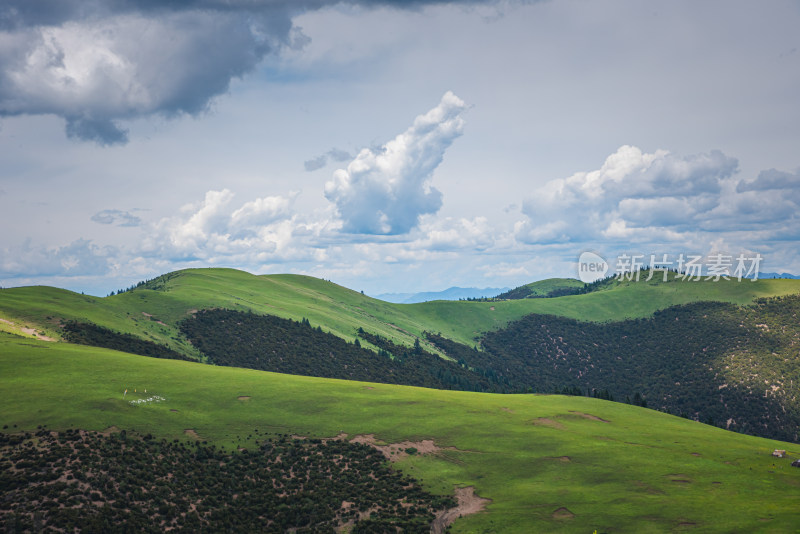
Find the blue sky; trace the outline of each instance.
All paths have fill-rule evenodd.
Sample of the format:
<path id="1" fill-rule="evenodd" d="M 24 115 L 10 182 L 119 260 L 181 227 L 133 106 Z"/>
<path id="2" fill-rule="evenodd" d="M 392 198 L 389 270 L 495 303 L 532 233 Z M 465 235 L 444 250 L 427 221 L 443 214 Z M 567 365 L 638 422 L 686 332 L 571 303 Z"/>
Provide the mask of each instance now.
<path id="1" fill-rule="evenodd" d="M 197 0 L 164 6 L 152 0 L 42 1 L 6 0 L 0 10 L 0 286 L 47 284 L 100 295 L 184 267 L 232 266 L 256 273 L 304 273 L 371 293 L 437 290 L 452 286 L 509 287 L 552 276 L 576 276 L 576 258 L 587 249 L 612 259 L 616 254 L 762 254 L 761 270 L 800 273 L 800 102 L 800 6 L 797 2 L 641 1 L 357 2 L 250 0 Z"/>

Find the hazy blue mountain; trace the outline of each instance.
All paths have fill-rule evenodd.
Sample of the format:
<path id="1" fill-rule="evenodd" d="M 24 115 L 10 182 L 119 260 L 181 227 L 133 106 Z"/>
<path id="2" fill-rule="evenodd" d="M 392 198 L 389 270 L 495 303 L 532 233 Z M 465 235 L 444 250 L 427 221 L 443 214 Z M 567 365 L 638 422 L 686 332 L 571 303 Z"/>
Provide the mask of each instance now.
<path id="1" fill-rule="evenodd" d="M 762 279 L 783 278 L 786 279 L 800 279 L 800 276 L 787 273 L 759 272 L 759 278 Z"/>
<path id="2" fill-rule="evenodd" d="M 387 293 L 376 295 L 374 297 L 388 302 L 397 303 L 414 303 L 438 300 L 455 300 L 473 298 L 492 297 L 509 290 L 509 288 L 472 288 L 450 287 L 451 288 L 436 292 L 402 293 Z"/>

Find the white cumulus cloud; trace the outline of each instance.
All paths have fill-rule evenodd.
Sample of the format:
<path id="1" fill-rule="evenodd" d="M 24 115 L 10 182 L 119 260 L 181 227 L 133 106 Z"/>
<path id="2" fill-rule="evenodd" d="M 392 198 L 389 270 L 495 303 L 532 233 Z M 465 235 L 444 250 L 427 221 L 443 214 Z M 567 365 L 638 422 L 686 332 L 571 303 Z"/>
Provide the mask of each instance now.
<path id="1" fill-rule="evenodd" d="M 215 263 L 227 259 L 235 258 L 247 262 L 263 261 L 266 256 L 286 247 L 292 240 L 294 229 L 299 226 L 305 228 L 302 224 L 295 222 L 290 205 L 297 194 L 286 196 L 268 196 L 247 202 L 237 208 L 233 204 L 234 193 L 225 189 L 220 191 L 208 191 L 202 202 L 184 206 L 178 215 L 165 218 L 156 223 L 145 240 L 140 252 L 148 256 L 159 255 L 178 261 L 208 260 Z"/>
<path id="2" fill-rule="evenodd" d="M 661 150 L 648 154 L 635 146 L 621 146 L 598 170 L 576 173 L 567 178 L 552 180 L 524 202 L 522 210 L 527 219 L 518 223 L 516 228 L 518 240 L 529 243 L 546 243 L 586 241 L 596 238 L 628 239 L 640 232 L 650 232 L 655 228 L 664 228 L 689 230 L 701 228 L 710 215 L 721 203 L 725 184 L 738 169 L 738 161 L 716 150 L 710 152 L 683 157 Z"/>
<path id="3" fill-rule="evenodd" d="M 467 108 L 466 104 L 451 92 L 447 92 L 436 107 L 416 118 L 412 126 L 377 150 L 364 148 L 346 168 L 335 171 L 332 180 L 325 184 L 325 196 L 336 205 L 345 232 L 369 234 L 405 234 L 417 226 L 421 215 L 436 213 L 442 205 L 442 193 L 430 185 L 433 172 L 443 160 L 444 153 L 454 140 L 462 134 L 464 122 L 462 115 Z"/>

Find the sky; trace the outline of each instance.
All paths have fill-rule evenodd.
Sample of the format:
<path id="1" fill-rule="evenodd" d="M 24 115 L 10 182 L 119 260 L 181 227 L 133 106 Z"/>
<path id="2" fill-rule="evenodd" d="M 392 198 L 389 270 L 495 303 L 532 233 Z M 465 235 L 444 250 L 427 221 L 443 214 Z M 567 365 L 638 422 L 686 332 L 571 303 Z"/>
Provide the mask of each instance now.
<path id="1" fill-rule="evenodd" d="M 674 261 L 682 254 L 714 258 L 761 257 L 760 271 L 800 273 L 800 4 L 795 1 L 474 1 L 186 0 L 4 0 L 0 14 L 0 286 L 51 285 L 101 296 L 170 271 L 193 267 L 233 267 L 257 274 L 294 273 L 317 276 L 369 294 L 442 290 L 448 287 L 512 287 L 548 277 L 576 277 L 578 257 L 587 250 L 613 263 L 626 254 Z"/>

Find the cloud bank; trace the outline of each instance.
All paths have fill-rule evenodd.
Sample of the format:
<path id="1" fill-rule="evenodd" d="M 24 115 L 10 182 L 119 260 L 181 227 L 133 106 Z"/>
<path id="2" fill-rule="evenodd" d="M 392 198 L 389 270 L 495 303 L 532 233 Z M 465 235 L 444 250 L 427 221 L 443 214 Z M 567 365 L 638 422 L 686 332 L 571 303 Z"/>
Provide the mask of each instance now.
<path id="1" fill-rule="evenodd" d="M 550 181 L 533 196 L 524 201 L 522 211 L 529 219 L 518 224 L 516 230 L 517 238 L 524 243 L 539 244 L 590 241 L 594 239 L 628 239 L 643 232 L 650 232 L 651 238 L 655 228 L 663 230 L 659 235 L 674 235 L 680 232 L 710 229 L 710 223 L 720 215 L 714 212 L 722 205 L 726 183 L 738 170 L 738 161 L 718 151 L 681 157 L 662 150 L 647 154 L 637 147 L 625 145 L 610 155 L 599 169 L 588 172 L 579 172 L 567 178 Z"/>
<path id="2" fill-rule="evenodd" d="M 462 134 L 464 123 L 462 116 L 467 107 L 463 101 L 451 92 L 447 92 L 436 107 L 416 118 L 412 126 L 377 150 L 364 148 L 346 168 L 335 171 L 333 179 L 325 184 L 325 197 L 334 203 L 343 222 L 343 231 L 353 233 L 383 235 L 405 234 L 418 225 L 420 216 L 437 212 L 442 204 L 442 193 L 430 185 L 432 174 L 442 161 L 446 149 Z"/>

